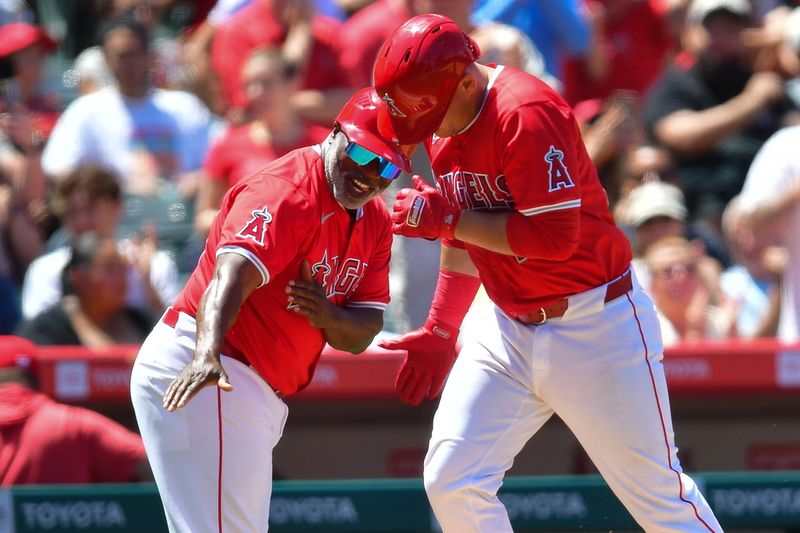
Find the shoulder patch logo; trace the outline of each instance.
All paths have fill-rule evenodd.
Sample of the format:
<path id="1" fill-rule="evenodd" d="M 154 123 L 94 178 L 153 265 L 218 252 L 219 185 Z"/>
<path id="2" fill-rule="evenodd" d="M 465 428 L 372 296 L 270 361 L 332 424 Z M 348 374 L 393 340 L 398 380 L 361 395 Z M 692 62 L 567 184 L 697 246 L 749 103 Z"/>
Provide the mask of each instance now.
<path id="1" fill-rule="evenodd" d="M 557 150 L 552 144 L 544 158 L 549 165 L 548 171 L 549 185 L 549 192 L 554 192 L 563 189 L 574 187 L 574 183 L 563 160 L 564 156 L 563 151 Z"/>
<path id="2" fill-rule="evenodd" d="M 237 234 L 237 236 L 247 239 L 252 239 L 260 245 L 263 246 L 265 237 L 267 230 L 267 226 L 273 219 L 272 215 L 268 212 L 267 206 L 265 206 L 259 210 L 254 210 L 252 213 L 252 217 Z"/>

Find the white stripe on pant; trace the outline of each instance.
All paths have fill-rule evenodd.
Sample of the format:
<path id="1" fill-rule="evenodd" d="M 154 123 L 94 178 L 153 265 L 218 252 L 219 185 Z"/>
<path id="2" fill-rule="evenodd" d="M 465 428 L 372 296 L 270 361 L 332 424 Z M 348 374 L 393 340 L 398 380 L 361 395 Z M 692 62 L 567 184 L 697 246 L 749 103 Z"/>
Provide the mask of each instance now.
<path id="1" fill-rule="evenodd" d="M 221 393 L 218 406 L 218 387 L 205 387 L 184 407 L 169 414 L 161 405 L 166 388 L 193 356 L 196 329 L 193 318 L 182 313 L 174 330 L 160 321 L 142 346 L 132 372 L 131 393 L 137 420 L 166 514 L 170 531 L 179 533 L 264 532 L 268 530 L 269 501 L 272 487 L 272 450 L 281 436 L 288 412 L 286 405 L 253 369 L 227 356 L 221 358 L 235 390 Z"/>

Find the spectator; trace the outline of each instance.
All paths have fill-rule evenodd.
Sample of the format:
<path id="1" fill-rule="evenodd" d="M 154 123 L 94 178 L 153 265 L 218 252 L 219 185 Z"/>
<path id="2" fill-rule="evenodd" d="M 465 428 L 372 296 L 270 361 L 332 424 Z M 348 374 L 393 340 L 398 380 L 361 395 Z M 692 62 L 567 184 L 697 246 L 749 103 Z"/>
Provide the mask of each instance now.
<path id="1" fill-rule="evenodd" d="M 655 243 L 648 248 L 645 257 L 646 264 L 652 275 L 650 291 L 658 312 L 664 346 L 673 345 L 679 341 L 686 341 L 702 339 L 723 339 L 735 336 L 735 309 L 732 305 L 718 306 L 713 303 L 713 297 L 720 292 L 719 287 L 711 285 L 700 273 L 698 249 L 683 237 L 668 237 Z"/>
<path id="2" fill-rule="evenodd" d="M 53 210 L 60 218 L 70 241 L 74 241 L 83 233 L 93 231 L 107 237 L 115 237 L 122 214 L 122 199 L 119 185 L 108 171 L 96 166 L 81 166 L 56 186 L 53 197 Z M 145 313 L 157 316 L 171 303 L 180 289 L 175 264 L 166 253 L 157 250 L 157 237 L 154 232 L 145 228 L 142 238 L 121 240 L 118 245 L 129 261 L 128 267 L 126 301 L 128 305 Z M 22 296 L 22 307 L 24 318 L 32 318 L 60 300 L 63 292 L 60 274 L 70 257 L 69 247 L 63 246 L 37 259 L 32 263 L 25 277 Z"/>
<path id="3" fill-rule="evenodd" d="M 454 2 L 446 0 L 378 0 L 360 10 L 347 21 L 342 36 L 342 67 L 349 73 L 351 86 L 357 87 L 371 83 L 373 65 L 378 51 L 385 40 L 396 28 L 415 14 L 428 13 L 439 13 L 451 18 L 468 31 L 478 44 L 485 62 L 501 64 L 521 69 L 540 77 L 553 86 L 560 88 L 560 82 L 546 70 L 543 57 L 529 37 L 514 26 L 483 19 L 475 23 L 469 18 L 473 2 Z"/>
<path id="4" fill-rule="evenodd" d="M 590 52 L 584 57 L 569 58 L 565 64 L 564 85 L 564 96 L 568 103 L 574 104 L 583 100 L 596 98 L 605 99 L 617 91 L 629 91 L 638 96 L 643 95 L 662 70 L 667 55 L 672 46 L 668 30 L 666 15 L 661 0 L 593 0 L 586 2 L 593 25 L 593 45 Z"/>
<path id="5" fill-rule="evenodd" d="M 624 201 L 625 205 L 617 211 L 624 213 L 624 221 L 633 231 L 633 247 L 634 257 L 633 264 L 638 278 L 645 289 L 650 288 L 652 281 L 652 273 L 645 258 L 654 244 L 668 238 L 688 238 L 690 232 L 686 222 L 687 212 L 683 195 L 676 186 L 658 181 L 651 181 L 634 188 Z M 700 240 L 695 240 L 691 242 L 695 249 L 700 274 L 708 287 L 718 287 L 721 270 L 720 263 L 706 254 L 706 246 Z M 711 294 L 713 303 L 718 303 L 721 299 L 721 292 L 716 290 Z"/>
<path id="6" fill-rule="evenodd" d="M 739 336 L 744 338 L 763 337 L 775 337 L 777 333 L 780 307 L 781 278 L 785 267 L 786 253 L 782 247 L 770 246 L 765 239 L 759 239 L 745 222 L 741 208 L 741 196 L 735 196 L 723 212 L 722 225 L 724 234 L 735 263 L 722 274 L 720 281 L 723 292 L 726 298 L 736 303 L 738 307 L 737 328 Z"/>
<path id="7" fill-rule="evenodd" d="M 18 205 L 29 211 L 32 221 L 41 226 L 43 232 L 47 230 L 44 203 L 47 193 L 47 183 L 41 167 L 41 151 L 59 115 L 59 96 L 45 90 L 43 82 L 45 75 L 47 54 L 55 49 L 56 43 L 41 28 L 25 23 L 16 23 L 0 27 L 0 58 L 8 59 L 14 76 L 3 83 L 0 104 L 0 171 L 6 174 L 17 192 L 16 199 Z"/>
<path id="8" fill-rule="evenodd" d="M 198 232 L 205 235 L 213 222 L 225 192 L 240 179 L 257 171 L 267 163 L 299 147 L 316 144 L 324 140 L 329 133 L 328 129 L 308 123 L 301 119 L 291 104 L 291 97 L 297 87 L 297 76 L 292 64 L 287 61 L 276 48 L 255 49 L 243 67 L 242 83 L 246 100 L 245 113 L 248 122 L 240 126 L 231 126 L 212 145 L 204 165 L 204 175 L 200 178 L 195 225 Z"/>
<path id="9" fill-rule="evenodd" d="M 472 19 L 478 22 L 494 21 L 509 24 L 519 29 L 528 36 L 544 58 L 545 70 L 556 79 L 563 80 L 563 61 L 568 57 L 584 56 L 589 52 L 591 41 L 591 30 L 588 19 L 582 8 L 582 3 L 578 0 L 477 0 Z"/>
<path id="10" fill-rule="evenodd" d="M 634 232 L 633 243 L 634 255 L 641 258 L 652 244 L 668 236 L 676 237 L 685 236 L 687 211 L 683 194 L 676 186 L 653 180 L 648 180 L 631 190 L 628 196 L 617 206 L 618 222 L 631 228 Z"/>
<path id="11" fill-rule="evenodd" d="M 77 87 L 79 96 L 87 95 L 103 88 L 114 85 L 115 81 L 106 64 L 102 48 L 99 46 L 93 46 L 86 49 L 78 55 L 73 64 L 70 81 Z"/>
<path id="12" fill-rule="evenodd" d="M 349 84 L 354 87 L 361 87 L 372 83 L 372 71 L 375 59 L 380 48 L 392 32 L 404 22 L 413 16 L 412 5 L 412 0 L 378 0 L 359 10 L 346 21 L 341 35 L 342 43 L 342 50 L 341 61 L 342 67 L 349 77 Z"/>
<path id="13" fill-rule="evenodd" d="M 8 58 L 14 76 L 4 84 L 2 101 L 5 112 L 22 112 L 30 114 L 32 138 L 23 140 L 10 135 L 4 123 L 4 129 L 11 140 L 15 142 L 20 150 L 27 148 L 29 144 L 40 145 L 46 141 L 59 114 L 59 100 L 57 95 L 51 92 L 46 92 L 43 85 L 47 55 L 56 48 L 56 42 L 40 28 L 26 23 L 16 23 L 0 27 L 0 58 Z"/>
<path id="14" fill-rule="evenodd" d="M 781 130 L 771 137 L 758 153 L 749 171 L 741 196 L 740 205 L 747 224 L 758 239 L 770 239 L 767 243 L 772 244 L 772 239 L 785 246 L 788 254 L 786 267 L 783 278 L 778 336 L 786 342 L 800 341 L 800 240 L 797 236 L 797 229 L 800 225 L 800 133 L 800 125 Z"/>
<path id="15" fill-rule="evenodd" d="M 753 72 L 748 60 L 751 51 L 745 47 L 742 36 L 751 14 L 751 8 L 747 0 L 693 0 L 687 15 L 687 51 L 682 53 L 654 86 L 645 103 L 645 122 L 649 134 L 671 151 L 678 167 L 682 187 L 687 196 L 690 218 L 703 224 L 707 230 L 720 235 L 720 219 L 722 210 L 729 200 L 740 191 L 749 165 L 758 148 L 779 126 L 781 114 L 777 106 L 784 98 L 782 80 L 775 72 Z"/>
<path id="16" fill-rule="evenodd" d="M 625 213 L 626 201 L 632 190 L 645 183 L 657 181 L 677 186 L 678 182 L 675 166 L 669 154 L 664 148 L 654 145 L 642 144 L 631 149 L 624 157 L 624 163 L 613 187 L 609 187 L 609 197 L 612 207 L 615 220 L 623 226 L 626 222 Z"/>
<path id="17" fill-rule="evenodd" d="M 141 438 L 117 423 L 98 413 L 86 409 L 60 404 L 35 390 L 35 380 L 28 371 L 26 364 L 35 350 L 34 346 L 20 338 L 0 336 L 0 440 L 3 444 L 3 452 L 0 456 L 0 487 L 28 484 L 98 483 L 119 483 L 152 480 Z"/>
<path id="18" fill-rule="evenodd" d="M 137 310 L 126 307 L 127 277 L 128 264 L 120 252 L 115 239 L 92 232 L 86 232 L 79 236 L 71 247 L 69 260 L 61 273 L 63 295 L 57 303 L 23 324 L 18 331 L 18 335 L 41 345 L 81 345 L 89 347 L 107 347 L 116 344 L 140 344 L 146 337 L 154 322 Z"/>
<path id="19" fill-rule="evenodd" d="M 763 6 L 768 10 L 763 17 L 763 24 L 759 27 L 748 30 L 743 37 L 748 46 L 760 50 L 755 59 L 756 70 L 774 70 L 789 78 L 800 75 L 800 59 L 792 40 L 793 33 L 800 35 L 800 11 L 794 11 L 787 5 L 776 5 Z"/>
<path id="20" fill-rule="evenodd" d="M 226 104 L 218 80 L 213 71 L 210 58 L 211 46 L 217 28 L 238 11 L 250 4 L 253 0 L 218 0 L 210 11 L 205 19 L 189 31 L 182 48 L 182 59 L 191 74 L 187 78 L 186 88 L 195 94 L 216 114 L 222 116 L 226 110 Z"/>
<path id="21" fill-rule="evenodd" d="M 481 52 L 480 58 L 483 63 L 493 63 L 516 68 L 534 75 L 541 79 L 557 90 L 561 89 L 561 83 L 546 71 L 542 56 L 533 43 L 523 32 L 511 25 L 498 22 L 485 22 L 473 23 L 470 18 L 471 2 L 453 2 L 449 0 L 412 0 L 414 14 L 437 13 L 452 19 L 474 39 Z"/>
<path id="22" fill-rule="evenodd" d="M 621 92 L 604 101 L 599 99 L 587 100 L 575 106 L 574 111 L 579 123 L 585 146 L 592 161 L 597 168 L 601 182 L 609 197 L 609 201 L 612 206 L 617 202 L 619 195 L 620 180 L 618 176 L 620 167 L 624 166 L 626 154 L 635 146 L 642 142 L 644 136 L 639 117 L 639 100 L 631 93 Z"/>
<path id="23" fill-rule="evenodd" d="M 212 122 L 210 113 L 197 98 L 187 93 L 152 88 L 149 75 L 148 34 L 143 26 L 131 18 L 116 18 L 106 26 L 101 37 L 106 62 L 116 81 L 116 86 L 102 89 L 75 100 L 59 119 L 43 154 L 43 166 L 46 172 L 58 180 L 82 164 L 96 163 L 113 169 L 126 191 L 136 191 L 151 185 L 147 180 L 153 178 L 178 179 L 201 167 L 210 137 Z M 134 178 L 143 159 L 153 165 L 144 172 L 145 180 Z"/>
<path id="24" fill-rule="evenodd" d="M 211 63 L 218 77 L 227 103 L 240 111 L 244 101 L 240 80 L 243 64 L 253 49 L 271 45 L 281 47 L 284 57 L 295 64 L 301 78 L 300 89 L 294 96 L 293 104 L 304 119 L 327 126 L 332 123 L 338 109 L 349 99 L 353 91 L 349 86 L 347 75 L 340 63 L 341 22 L 327 17 L 315 16 L 310 0 L 254 0 L 251 4 L 240 10 L 216 29 L 211 48 Z"/>
<path id="25" fill-rule="evenodd" d="M 21 316 L 18 279 L 14 263 L 14 252 L 8 241 L 8 237 L 14 233 L 13 227 L 15 214 L 14 203 L 14 193 L 12 187 L 3 182 L 0 186 L 0 334 L 9 334 L 13 332 Z"/>

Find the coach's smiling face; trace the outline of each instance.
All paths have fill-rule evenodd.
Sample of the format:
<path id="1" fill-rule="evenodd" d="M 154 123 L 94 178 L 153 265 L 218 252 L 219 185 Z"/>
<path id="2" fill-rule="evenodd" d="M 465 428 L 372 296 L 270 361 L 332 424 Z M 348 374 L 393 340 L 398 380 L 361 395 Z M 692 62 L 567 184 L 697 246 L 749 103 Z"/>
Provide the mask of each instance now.
<path id="1" fill-rule="evenodd" d="M 331 192 L 338 203 L 347 210 L 356 210 L 386 189 L 393 181 L 380 177 L 377 160 L 363 166 L 357 164 L 346 154 L 345 149 L 348 143 L 348 138 L 339 130 L 323 145 L 323 154 L 326 176 Z"/>

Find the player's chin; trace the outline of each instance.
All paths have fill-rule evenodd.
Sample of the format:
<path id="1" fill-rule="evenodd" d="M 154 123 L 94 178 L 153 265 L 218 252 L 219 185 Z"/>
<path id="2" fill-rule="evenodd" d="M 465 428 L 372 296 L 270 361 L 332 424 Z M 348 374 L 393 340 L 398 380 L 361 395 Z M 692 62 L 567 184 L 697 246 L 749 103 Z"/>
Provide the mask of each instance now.
<path id="1" fill-rule="evenodd" d="M 373 188 L 365 191 L 345 183 L 343 187 L 336 193 L 336 201 L 346 209 L 357 209 L 362 207 L 380 193 L 379 191 Z"/>

